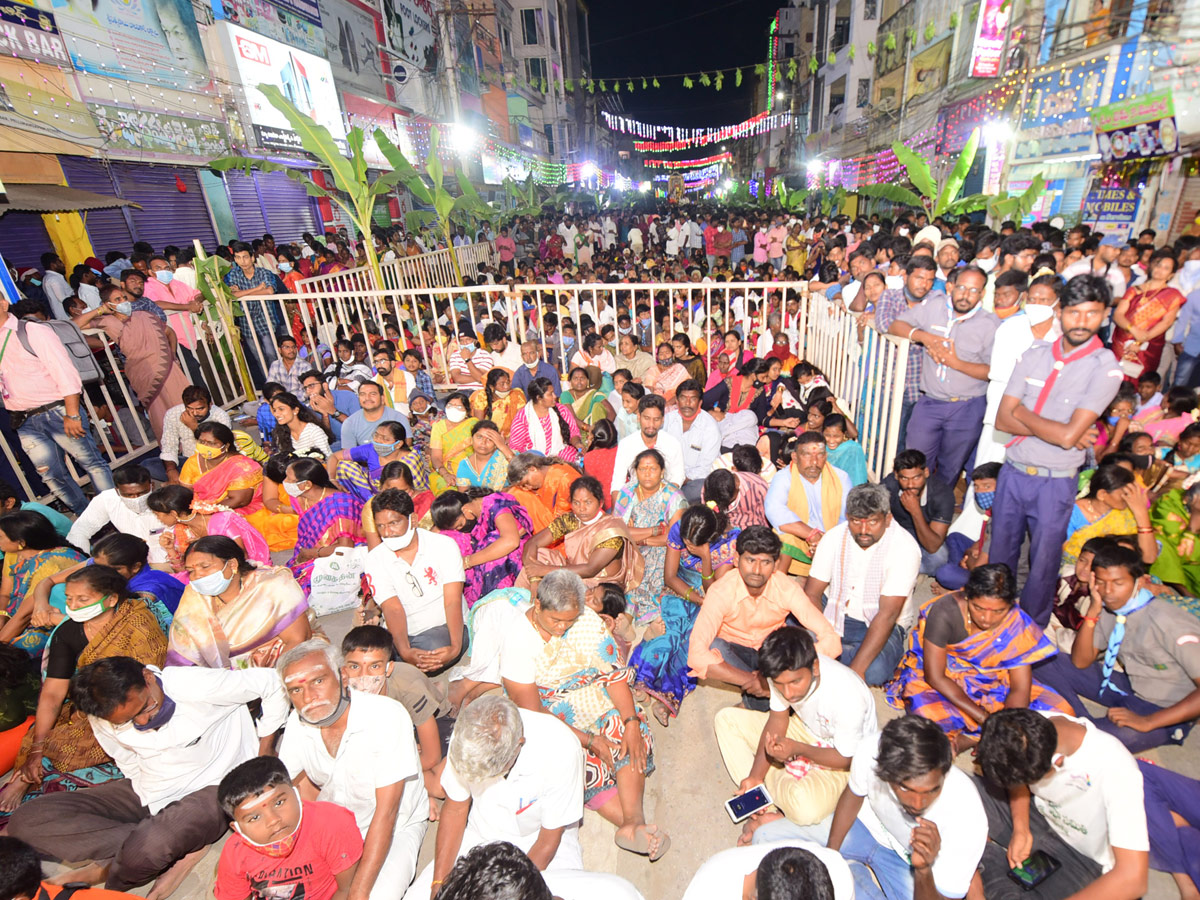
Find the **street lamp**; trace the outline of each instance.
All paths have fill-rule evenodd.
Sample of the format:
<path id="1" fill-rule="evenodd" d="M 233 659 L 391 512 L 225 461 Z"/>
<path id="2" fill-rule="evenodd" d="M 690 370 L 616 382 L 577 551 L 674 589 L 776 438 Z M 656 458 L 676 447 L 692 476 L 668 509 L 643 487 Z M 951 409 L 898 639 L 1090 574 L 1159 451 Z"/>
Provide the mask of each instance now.
<path id="1" fill-rule="evenodd" d="M 985 123 L 982 128 L 982 135 L 987 142 L 993 144 L 1006 143 L 1013 135 L 1013 131 L 1011 126 L 1007 121 L 999 120 L 992 120 Z"/>
<path id="2" fill-rule="evenodd" d="M 472 128 L 461 123 L 455 123 L 452 132 L 452 145 L 456 154 L 461 157 L 469 155 L 475 146 L 478 136 Z"/>
<path id="3" fill-rule="evenodd" d="M 580 174 L 582 179 L 586 180 L 594 178 L 598 174 L 599 170 L 595 163 L 588 161 L 582 165 Z"/>

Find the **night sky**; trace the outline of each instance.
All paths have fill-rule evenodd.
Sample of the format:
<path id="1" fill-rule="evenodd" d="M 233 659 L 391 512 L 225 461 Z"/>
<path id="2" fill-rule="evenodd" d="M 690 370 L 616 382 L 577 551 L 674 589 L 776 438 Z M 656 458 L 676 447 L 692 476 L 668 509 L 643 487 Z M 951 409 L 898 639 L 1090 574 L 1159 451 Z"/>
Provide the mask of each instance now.
<path id="1" fill-rule="evenodd" d="M 774 13 L 786 0 L 607 0 L 592 0 L 590 7 L 591 56 L 596 78 L 695 72 L 744 64 L 742 88 L 733 88 L 732 72 L 726 77 L 721 92 L 697 83 L 691 90 L 682 87 L 680 78 L 660 79 L 663 87 L 642 92 L 638 80 L 633 94 L 626 93 L 622 84 L 621 98 L 628 116 L 647 122 L 688 127 L 713 126 L 736 123 L 750 116 L 754 63 L 767 61 L 767 30 Z"/>

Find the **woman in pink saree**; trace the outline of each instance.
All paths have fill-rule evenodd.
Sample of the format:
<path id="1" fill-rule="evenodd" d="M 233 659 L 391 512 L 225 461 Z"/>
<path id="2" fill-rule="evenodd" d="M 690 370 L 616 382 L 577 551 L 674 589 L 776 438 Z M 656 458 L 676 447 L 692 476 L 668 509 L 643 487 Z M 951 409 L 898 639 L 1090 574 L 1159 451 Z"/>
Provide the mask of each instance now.
<path id="1" fill-rule="evenodd" d="M 100 327 L 112 342 L 116 344 L 125 358 L 124 374 L 150 419 L 152 429 L 156 437 L 161 441 L 163 420 L 168 409 L 182 402 L 182 391 L 191 384 L 180 367 L 175 354 L 177 339 L 174 331 L 152 313 L 132 308 L 132 298 L 122 289 L 114 285 L 107 285 L 101 289 L 102 306 L 74 318 L 79 328 Z"/>
<path id="2" fill-rule="evenodd" d="M 199 538 L 210 535 L 225 536 L 235 541 L 253 564 L 271 565 L 270 551 L 265 538 L 246 519 L 224 506 L 197 500 L 192 489 L 183 485 L 166 485 L 152 492 L 148 500 L 149 507 L 166 529 L 161 537 L 172 571 L 180 581 L 187 583 L 188 579 L 184 564 L 184 556 L 189 545 Z"/>

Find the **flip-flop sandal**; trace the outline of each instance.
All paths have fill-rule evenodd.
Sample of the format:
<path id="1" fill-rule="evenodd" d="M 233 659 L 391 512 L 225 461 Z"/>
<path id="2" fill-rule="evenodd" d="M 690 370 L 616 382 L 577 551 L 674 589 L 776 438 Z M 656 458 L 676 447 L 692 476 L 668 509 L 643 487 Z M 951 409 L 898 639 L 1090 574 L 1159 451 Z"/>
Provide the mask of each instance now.
<path id="1" fill-rule="evenodd" d="M 670 847 L 671 843 L 669 835 L 660 832 L 661 838 L 658 852 L 652 856 L 650 852 L 650 838 L 647 832 L 648 825 L 642 825 L 635 828 L 636 840 L 625 838 L 618 833 L 615 838 L 616 845 L 622 849 L 641 855 L 648 856 L 651 862 L 656 861 L 662 857 Z"/>

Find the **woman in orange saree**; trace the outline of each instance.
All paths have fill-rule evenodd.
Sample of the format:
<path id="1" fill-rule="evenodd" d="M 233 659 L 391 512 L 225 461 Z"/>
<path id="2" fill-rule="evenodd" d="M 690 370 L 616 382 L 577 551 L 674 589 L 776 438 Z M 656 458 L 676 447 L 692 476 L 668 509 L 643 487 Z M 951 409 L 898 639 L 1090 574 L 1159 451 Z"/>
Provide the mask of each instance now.
<path id="1" fill-rule="evenodd" d="M 184 462 L 180 471 L 179 482 L 192 488 L 196 500 L 206 504 L 221 505 L 238 513 L 262 534 L 271 550 L 285 550 L 296 547 L 299 516 L 291 513 L 274 513 L 263 506 L 263 469 L 256 461 L 235 452 L 235 436 L 228 427 L 218 422 L 203 422 L 197 430 L 196 454 Z"/>
<path id="2" fill-rule="evenodd" d="M 1144 373 L 1156 371 L 1160 363 L 1166 337 L 1186 299 L 1182 293 L 1167 284 L 1176 272 L 1176 259 L 1169 250 L 1163 249 L 1152 254 L 1148 266 L 1149 277 L 1145 282 L 1129 289 L 1119 302 L 1113 314 L 1114 328 L 1112 340 L 1112 349 L 1122 368 L 1128 381 L 1135 382 Z"/>

